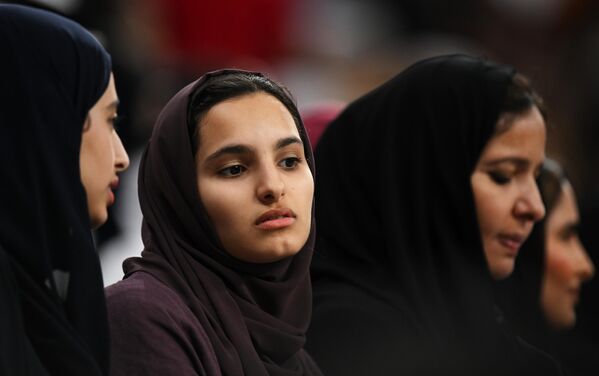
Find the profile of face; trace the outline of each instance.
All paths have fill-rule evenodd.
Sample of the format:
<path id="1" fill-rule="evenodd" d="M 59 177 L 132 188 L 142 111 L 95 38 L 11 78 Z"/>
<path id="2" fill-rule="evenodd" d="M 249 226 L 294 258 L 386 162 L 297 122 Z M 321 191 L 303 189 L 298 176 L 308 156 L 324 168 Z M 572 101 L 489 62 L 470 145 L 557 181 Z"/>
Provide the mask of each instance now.
<path id="1" fill-rule="evenodd" d="M 215 105 L 206 112 L 200 121 L 198 151 L 196 156 L 197 182 L 200 198 L 223 246 L 230 255 L 245 262 L 262 263 L 273 262 L 296 254 L 306 243 L 310 231 L 314 181 L 304 154 L 304 146 L 292 116 L 283 104 L 273 96 L 262 92 L 244 95 L 223 101 Z"/>
<path id="2" fill-rule="evenodd" d="M 104 93 L 90 111 L 83 128 L 82 138 L 80 150 L 80 170 L 81 180 L 86 193 L 88 210 L 92 228 L 97 228 L 108 220 L 107 208 L 115 202 L 114 190 L 118 185 L 118 173 L 123 171 L 129 166 L 129 159 L 120 139 L 113 126 L 117 117 L 118 100 L 113 76 L 111 73 L 109 83 Z"/>
<path id="3" fill-rule="evenodd" d="M 594 267 L 578 237 L 579 215 L 574 192 L 570 184 L 566 183 L 562 185 L 562 192 L 552 211 L 548 215 L 545 224 L 545 266 L 541 292 L 541 305 L 548 323 L 556 329 L 562 329 L 571 327 L 575 324 L 576 318 L 575 306 L 577 303 L 582 283 L 593 277 Z"/>
<path id="4" fill-rule="evenodd" d="M 544 120 L 536 105 L 525 113 L 516 117 L 507 130 L 498 133 L 490 139 L 484 148 L 471 177 L 471 184 L 474 196 L 479 226 L 488 268 L 493 278 L 497 280 L 505 278 L 512 273 L 518 251 L 531 232 L 534 222 L 542 219 L 545 211 L 535 179 L 545 157 L 546 130 Z"/>

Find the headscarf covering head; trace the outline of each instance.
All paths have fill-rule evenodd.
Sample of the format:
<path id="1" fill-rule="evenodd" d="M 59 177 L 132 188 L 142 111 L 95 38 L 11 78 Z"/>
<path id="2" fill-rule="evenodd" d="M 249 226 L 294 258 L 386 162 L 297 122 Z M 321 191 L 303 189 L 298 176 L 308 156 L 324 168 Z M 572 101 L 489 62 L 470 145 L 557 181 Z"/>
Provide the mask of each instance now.
<path id="1" fill-rule="evenodd" d="M 494 326 L 495 315 L 491 289 L 492 282 L 485 260 L 470 177 L 486 144 L 496 132 L 496 125 L 502 113 L 508 87 L 515 73 L 513 68 L 483 59 L 462 55 L 447 55 L 419 61 L 386 83 L 352 103 L 329 126 L 321 138 L 316 151 L 319 179 L 316 187 L 318 238 L 312 269 L 317 313 L 320 305 L 326 306 L 326 299 L 320 300 L 319 294 L 340 284 L 351 286 L 393 308 L 404 323 L 405 336 L 439 344 L 443 348 L 459 339 L 471 343 L 473 338 L 489 339 L 487 329 Z"/>
<path id="2" fill-rule="evenodd" d="M 0 84 L 0 175 L 2 179 L 0 211 L 0 246 L 7 254 L 15 271 L 27 333 L 38 355 L 51 373 L 59 374 L 78 373 L 97 374 L 108 369 L 108 347 L 106 313 L 101 274 L 91 235 L 85 193 L 80 179 L 79 158 L 82 132 L 87 114 L 104 92 L 108 84 L 111 70 L 111 58 L 92 35 L 78 24 L 61 16 L 45 11 L 17 5 L 0 5 L 0 46 L 5 52 L 0 60 L 0 69 L 4 74 Z"/>
<path id="3" fill-rule="evenodd" d="M 207 333 L 224 374 L 291 375 L 306 373 L 307 356 L 303 350 L 305 334 L 311 315 L 311 289 L 308 271 L 314 244 L 314 225 L 310 230 L 308 241 L 296 255 L 276 262 L 261 264 L 244 262 L 229 255 L 221 244 L 199 196 L 194 155 L 195 132 L 197 119 L 190 112 L 191 103 L 211 102 L 207 89 L 216 81 L 228 80 L 233 77 L 241 78 L 250 89 L 242 89 L 231 97 L 261 92 L 275 96 L 286 106 L 296 123 L 310 169 L 314 175 L 313 157 L 306 132 L 291 96 L 272 81 L 258 73 L 235 70 L 223 70 L 207 74 L 183 89 L 172 98 L 159 115 L 150 141 L 142 158 L 139 176 L 139 194 L 142 212 L 144 216 L 142 233 L 145 248 L 141 258 L 126 259 L 124 266 L 126 277 L 139 270 L 150 273 L 182 296 Z M 227 90 L 235 92 L 229 85 Z"/>

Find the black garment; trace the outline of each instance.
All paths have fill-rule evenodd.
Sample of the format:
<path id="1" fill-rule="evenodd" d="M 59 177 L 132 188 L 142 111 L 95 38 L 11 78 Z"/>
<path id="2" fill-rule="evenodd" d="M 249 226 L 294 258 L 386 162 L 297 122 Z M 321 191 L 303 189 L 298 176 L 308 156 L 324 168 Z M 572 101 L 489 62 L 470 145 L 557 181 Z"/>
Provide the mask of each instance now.
<path id="1" fill-rule="evenodd" d="M 421 61 L 353 103 L 326 129 L 315 152 L 319 175 L 316 187 L 318 237 L 312 270 L 315 303 L 312 323 L 308 333 L 307 348 L 327 375 L 457 374 L 509 374 L 527 363 L 527 350 L 521 350 L 518 340 L 499 324 L 492 293 L 492 280 L 485 261 L 470 178 L 484 146 L 493 134 L 514 69 L 481 59 L 453 54 Z"/>
<path id="2" fill-rule="evenodd" d="M 148 273 L 179 295 L 186 303 L 207 335 L 223 375 L 316 375 L 320 374 L 312 359 L 304 350 L 305 336 L 311 314 L 311 292 L 309 268 L 314 242 L 314 228 L 312 228 L 307 242 L 296 255 L 276 262 L 261 264 L 244 262 L 230 256 L 221 245 L 200 199 L 197 187 L 196 168 L 187 118 L 187 114 L 190 98 L 195 89 L 202 95 L 201 86 L 208 76 L 227 74 L 229 70 L 210 73 L 184 88 L 169 101 L 158 118 L 151 139 L 142 158 L 139 175 L 139 193 L 141 208 L 144 216 L 142 234 L 145 247 L 140 258 L 129 258 L 122 264 L 127 278 L 141 271 Z M 304 127 L 301 123 L 298 128 L 310 168 L 314 173 L 312 152 Z M 112 286 L 109 291 L 119 291 L 124 281 Z M 112 308 L 111 294 L 107 303 Z M 125 327 L 126 323 L 121 322 L 118 327 Z"/>
<path id="3" fill-rule="evenodd" d="M 41 363 L 48 373 L 58 375 L 99 375 L 108 371 L 108 334 L 105 304 L 99 262 L 93 246 L 84 188 L 81 183 L 79 168 L 79 154 L 84 122 L 89 111 L 105 91 L 109 81 L 111 65 L 109 56 L 93 36 L 76 23 L 48 12 L 17 5 L 0 5 L 0 48 L 3 52 L 0 65 L 3 76 L 0 82 L 0 172 L 1 179 L 0 228 L 1 266 L 3 273 L 0 295 L 9 297 L 7 302 L 2 301 L 2 360 L 0 374 L 15 375 L 32 373 L 20 367 L 25 363 L 32 365 Z M 5 359 L 23 359 L 23 356 L 31 360 L 17 363 L 5 363 Z"/>

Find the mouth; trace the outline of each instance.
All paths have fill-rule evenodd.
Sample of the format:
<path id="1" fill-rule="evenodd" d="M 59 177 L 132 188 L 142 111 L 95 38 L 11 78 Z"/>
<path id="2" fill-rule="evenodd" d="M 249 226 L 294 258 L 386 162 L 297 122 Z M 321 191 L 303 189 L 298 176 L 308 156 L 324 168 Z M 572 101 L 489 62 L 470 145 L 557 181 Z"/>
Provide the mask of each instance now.
<path id="1" fill-rule="evenodd" d="M 119 179 L 120 178 L 116 177 L 111 181 L 110 185 L 109 185 L 112 190 L 116 190 L 118 188 L 119 184 Z"/>
<path id="2" fill-rule="evenodd" d="M 118 188 L 119 182 L 119 178 L 115 177 L 111 182 L 109 186 L 108 193 L 108 206 L 112 206 L 114 204 L 115 200 L 115 196 L 114 191 Z"/>
<path id="3" fill-rule="evenodd" d="M 579 299 L 580 289 L 578 288 L 569 288 L 568 291 L 573 298 L 574 302 L 574 304 L 577 304 Z"/>
<path id="4" fill-rule="evenodd" d="M 508 255 L 514 257 L 516 256 L 520 248 L 526 239 L 526 236 L 519 234 L 513 233 L 511 234 L 499 234 L 498 238 L 499 242 L 503 246 L 508 249 Z"/>
<path id="5" fill-rule="evenodd" d="M 285 208 L 279 209 L 273 209 L 268 211 L 264 213 L 255 221 L 255 225 L 260 229 L 265 230 L 275 230 L 284 228 L 290 226 L 294 223 L 296 219 L 296 215 L 292 210 Z"/>

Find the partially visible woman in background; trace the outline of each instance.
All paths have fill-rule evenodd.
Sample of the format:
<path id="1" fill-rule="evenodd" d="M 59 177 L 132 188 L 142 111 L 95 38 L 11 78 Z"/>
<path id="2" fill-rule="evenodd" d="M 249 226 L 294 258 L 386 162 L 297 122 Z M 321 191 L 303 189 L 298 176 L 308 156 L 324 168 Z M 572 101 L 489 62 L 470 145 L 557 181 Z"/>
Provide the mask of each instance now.
<path id="1" fill-rule="evenodd" d="M 107 209 L 114 201 L 113 189 L 118 182 L 118 173 L 128 168 L 128 157 L 114 128 L 118 103 L 109 55 L 91 34 L 75 22 L 49 12 L 17 5 L 0 5 L 0 70 L 4 73 L 0 83 L 0 177 L 1 181 L 0 230 L 0 375 L 106 375 L 109 367 L 109 347 L 106 309 L 98 257 L 95 251 L 91 231 L 107 220 Z"/>
<path id="2" fill-rule="evenodd" d="M 498 284 L 497 294 L 504 312 L 515 329 L 524 339 L 558 357 L 561 340 L 557 337 L 559 333 L 576 325 L 576 309 L 582 285 L 594 276 L 594 266 L 579 238 L 578 231 L 580 224 L 579 212 L 574 191 L 563 170 L 556 161 L 549 159 L 544 163 L 538 179 L 540 192 L 547 211 L 546 217 L 536 225 L 530 237 L 522 247 L 522 254 L 511 277 Z"/>

